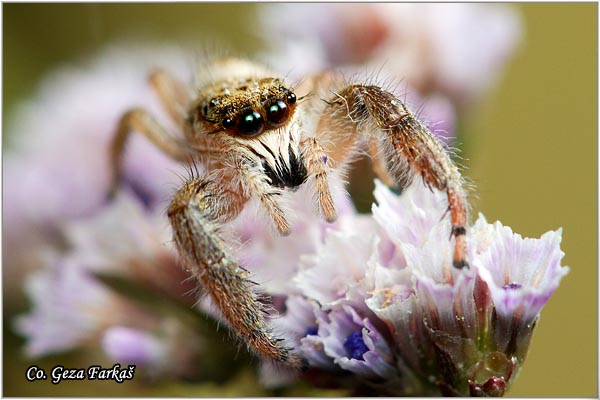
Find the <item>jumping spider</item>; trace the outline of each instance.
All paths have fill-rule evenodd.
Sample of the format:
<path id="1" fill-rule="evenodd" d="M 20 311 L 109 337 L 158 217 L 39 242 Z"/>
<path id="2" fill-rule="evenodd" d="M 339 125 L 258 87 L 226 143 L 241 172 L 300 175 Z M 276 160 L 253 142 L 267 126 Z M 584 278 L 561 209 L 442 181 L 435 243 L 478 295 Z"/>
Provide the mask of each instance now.
<path id="1" fill-rule="evenodd" d="M 169 115 L 184 132 L 184 139 L 175 139 L 147 112 L 141 109 L 130 110 L 122 117 L 112 145 L 112 160 L 115 188 L 120 177 L 120 162 L 127 137 L 133 131 L 140 132 L 169 156 L 180 161 L 189 161 L 190 155 L 199 156 L 207 175 L 189 178 L 173 197 L 168 212 L 176 246 L 184 265 L 202 285 L 236 333 L 257 353 L 295 368 L 303 368 L 305 363 L 302 357 L 283 345 L 269 330 L 249 274 L 228 253 L 218 232 L 220 226 L 238 215 L 251 197 L 257 197 L 280 233 L 285 236 L 291 229 L 280 205 L 280 193 L 310 182 L 317 199 L 319 210 L 326 221 L 335 221 L 336 214 L 329 186 L 328 175 L 332 169 L 345 169 L 364 141 L 376 172 L 385 183 L 405 187 L 418 174 L 428 187 L 447 193 L 451 223 L 450 239 L 454 238 L 453 266 L 457 268 L 467 267 L 465 242 L 467 205 L 460 174 L 443 147 L 423 123 L 418 120 L 396 96 L 378 86 L 360 83 L 340 84 L 334 73 L 323 73 L 310 77 L 293 91 L 266 69 L 249 61 L 228 58 L 215 60 L 209 67 L 211 81 L 201 82 L 193 91 L 163 71 L 154 71 L 149 79 Z M 298 99 L 295 93 L 318 93 Z"/>

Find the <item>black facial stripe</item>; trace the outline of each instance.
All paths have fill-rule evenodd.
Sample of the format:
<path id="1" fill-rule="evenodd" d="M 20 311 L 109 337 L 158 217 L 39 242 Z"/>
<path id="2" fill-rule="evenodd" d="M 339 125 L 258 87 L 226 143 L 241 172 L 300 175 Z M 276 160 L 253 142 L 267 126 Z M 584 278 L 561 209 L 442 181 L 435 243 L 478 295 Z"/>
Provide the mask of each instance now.
<path id="1" fill-rule="evenodd" d="M 289 168 L 281 157 L 276 158 L 276 171 L 268 164 L 264 158 L 262 159 L 262 163 L 265 173 L 271 181 L 271 185 L 274 186 L 283 188 L 283 187 L 295 189 L 304 183 L 307 178 L 307 171 L 301 155 L 297 158 L 290 146 L 289 151 L 289 158 L 290 166 Z"/>
<path id="2" fill-rule="evenodd" d="M 270 148 L 270 147 L 265 144 L 264 142 L 260 141 L 260 143 L 265 150 L 273 157 L 273 159 L 277 160 L 277 158 L 273 152 Z"/>

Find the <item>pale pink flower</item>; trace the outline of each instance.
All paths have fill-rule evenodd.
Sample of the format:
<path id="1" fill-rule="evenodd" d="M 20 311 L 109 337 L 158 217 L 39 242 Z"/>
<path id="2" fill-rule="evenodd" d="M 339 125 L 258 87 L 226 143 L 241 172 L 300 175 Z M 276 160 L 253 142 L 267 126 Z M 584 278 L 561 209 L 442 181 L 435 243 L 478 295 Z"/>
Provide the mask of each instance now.
<path id="1" fill-rule="evenodd" d="M 158 329 L 152 331 L 133 328 L 125 326 L 113 326 L 105 330 L 100 340 L 102 349 L 108 357 L 117 362 L 139 366 L 151 378 L 158 379 L 170 376 L 181 378 L 192 377 L 196 374 L 201 364 L 198 359 L 203 358 L 207 343 L 206 339 L 196 333 L 176 318 L 165 318 Z"/>
<path id="2" fill-rule="evenodd" d="M 107 206 L 99 210 L 95 215 L 65 222 L 63 227 L 67 250 L 62 252 L 55 250 L 52 256 L 55 262 L 47 261 L 43 268 L 27 276 L 25 289 L 34 306 L 29 313 L 18 317 L 14 328 L 27 339 L 25 350 L 28 356 L 35 357 L 80 348 L 94 349 L 101 347 L 109 358 L 117 362 L 136 364 L 152 377 L 170 376 L 183 377 L 191 376 L 198 371 L 197 358 L 204 352 L 205 338 L 167 308 L 150 306 L 170 301 L 190 311 L 196 299 L 190 293 L 196 286 L 176 263 L 176 255 L 166 243 L 165 217 L 162 210 L 149 210 L 133 193 L 121 193 Z M 132 295 L 131 289 L 140 290 L 147 298 Z"/>
<path id="3" fill-rule="evenodd" d="M 343 370 L 353 373 L 356 379 L 342 382 L 358 390 L 363 385 L 375 386 L 383 393 L 393 395 L 502 394 L 512 383 L 524 360 L 535 324 L 542 308 L 569 269 L 560 266 L 560 231 L 549 232 L 540 239 L 524 239 L 499 223 L 489 225 L 481 215 L 469 231 L 469 257 L 471 269 L 456 270 L 451 263 L 452 243 L 449 239 L 450 223 L 443 215 L 446 208 L 444 194 L 430 191 L 418 181 L 398 196 L 377 181 L 375 192 L 377 202 L 372 217 L 356 215 L 355 226 L 329 230 L 313 255 L 302 257 L 294 281 L 300 292 L 288 298 L 286 313 L 273 323 L 276 330 L 285 332 L 314 368 L 324 374 L 336 377 Z M 314 380 L 314 373 L 306 376 Z"/>
<path id="4" fill-rule="evenodd" d="M 64 221 L 62 225 L 62 233 L 71 250 L 64 256 L 69 260 L 94 273 L 106 276 L 114 276 L 132 281 L 151 289 L 176 298 L 195 287 L 192 282 L 186 282 L 187 275 L 177 263 L 176 252 L 171 244 L 172 234 L 162 207 L 158 207 L 152 210 L 147 209 L 144 203 L 133 191 L 124 189 L 116 195 L 109 205 L 101 208 L 93 215 Z M 190 304 L 194 302 L 193 296 L 184 297 Z"/>
<path id="5" fill-rule="evenodd" d="M 293 68 L 289 73 L 297 75 L 350 65 L 370 65 L 372 71 L 383 70 L 380 74 L 392 77 L 396 80 L 405 79 L 410 87 L 422 93 L 440 92 L 461 103 L 468 103 L 480 97 L 498 77 L 520 41 L 522 29 L 519 14 L 509 6 L 490 4 L 448 4 L 337 3 L 333 4 L 265 4 L 260 10 L 265 41 L 277 49 L 272 59 L 274 64 Z M 288 46 L 278 46 L 283 39 Z"/>
<path id="6" fill-rule="evenodd" d="M 102 346 L 109 357 L 119 362 L 137 365 L 160 365 L 163 359 L 168 357 L 168 349 L 159 338 L 145 331 L 121 326 L 113 326 L 105 331 L 102 338 Z"/>
<path id="7" fill-rule="evenodd" d="M 142 327 L 151 326 L 157 322 L 156 318 L 125 298 L 113 292 L 100 283 L 90 274 L 76 265 L 69 262 L 58 262 L 28 276 L 25 289 L 32 302 L 34 307 L 31 313 L 18 318 L 15 325 L 17 330 L 28 338 L 26 353 L 30 356 L 35 357 L 86 346 L 93 344 L 103 330 L 112 325 L 129 324 Z"/>
<path id="8" fill-rule="evenodd" d="M 326 234 L 329 228 L 344 226 L 355 214 L 355 210 L 348 195 L 341 188 L 341 183 L 337 182 L 332 185 L 336 202 L 338 215 L 337 221 L 332 224 L 327 223 L 319 216 L 317 205 L 313 200 L 311 190 L 308 186 L 301 187 L 297 192 L 284 194 L 283 201 L 288 211 L 289 218 L 293 228 L 291 234 L 283 237 L 273 230 L 271 222 L 258 201 L 251 201 L 237 218 L 226 224 L 224 233 L 227 237 L 239 262 L 246 268 L 255 274 L 254 280 L 260 283 L 272 295 L 287 295 L 298 289 L 290 279 L 298 269 L 298 261 L 303 255 L 313 253 Z M 264 265 L 277 265 L 277 268 L 265 268 Z"/>
<path id="9" fill-rule="evenodd" d="M 3 241 L 5 252 L 3 261 L 8 278 L 20 279 L 21 275 L 40 263 L 40 250 L 64 243 L 57 231 L 65 219 L 93 214 L 105 205 L 110 178 L 109 157 L 109 144 L 115 132 L 118 120 L 127 109 L 136 106 L 147 108 L 167 126 L 172 127 L 146 79 L 151 68 L 164 67 L 184 80 L 190 80 L 192 74 L 185 68 L 188 64 L 178 50 L 167 48 L 153 49 L 142 46 L 122 46 L 109 48 L 93 59 L 82 63 L 65 66 L 46 77 L 36 95 L 18 107 L 16 115 L 9 119 L 7 131 L 10 138 L 4 158 L 3 179 L 3 214 L 4 218 Z M 132 135 L 124 160 L 124 186 L 129 186 L 150 207 L 165 207 L 172 188 L 171 184 L 177 181 L 176 172 L 184 170 L 139 135 Z"/>

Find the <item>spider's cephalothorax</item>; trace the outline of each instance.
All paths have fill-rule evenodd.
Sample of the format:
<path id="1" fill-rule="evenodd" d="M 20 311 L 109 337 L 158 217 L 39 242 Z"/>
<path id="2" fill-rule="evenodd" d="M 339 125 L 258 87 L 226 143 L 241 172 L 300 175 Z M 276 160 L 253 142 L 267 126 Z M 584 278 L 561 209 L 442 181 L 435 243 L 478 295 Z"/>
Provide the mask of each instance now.
<path id="1" fill-rule="evenodd" d="M 241 158 L 246 160 L 254 167 L 260 166 L 272 185 L 282 188 L 295 188 L 305 182 L 307 174 L 299 142 L 301 132 L 289 126 L 293 120 L 297 99 L 295 94 L 283 85 L 281 80 L 273 78 L 243 77 L 218 81 L 201 89 L 197 99 L 188 115 L 192 142 L 196 138 L 206 146 L 223 149 L 227 153 L 234 156 L 234 160 Z"/>
<path id="2" fill-rule="evenodd" d="M 171 118 L 180 126 L 184 137 L 173 137 L 148 113 L 141 109 L 132 109 L 122 117 L 111 152 L 115 185 L 120 175 L 120 160 L 126 139 L 131 131 L 139 131 L 172 158 L 185 161 L 194 156 L 204 164 L 206 175 L 190 178 L 173 197 L 168 212 L 177 249 L 186 268 L 196 277 L 236 333 L 259 354 L 297 368 L 306 366 L 302 357 L 288 348 L 268 330 L 261 304 L 245 269 L 241 268 L 226 248 L 219 234 L 219 227 L 239 214 L 248 200 L 257 197 L 281 235 L 289 233 L 290 227 L 278 195 L 285 190 L 295 190 L 299 185 L 310 184 L 315 194 L 320 212 L 327 221 L 335 220 L 335 210 L 329 186 L 328 174 L 335 169 L 344 169 L 362 144 L 366 144 L 376 172 L 385 183 L 404 187 L 416 176 L 421 176 L 427 187 L 447 193 L 451 223 L 450 237 L 454 239 L 453 265 L 458 268 L 466 267 L 466 230 L 467 204 L 460 174 L 444 149 L 424 124 L 417 119 L 396 96 L 377 86 L 360 83 L 337 84 L 334 73 L 324 73 L 310 77 L 294 91 L 274 74 L 262 67 L 244 60 L 229 58 L 214 61 L 202 75 L 211 79 L 198 82 L 192 91 L 163 71 L 155 71 L 149 78 Z M 297 97 L 295 93 L 315 93 L 310 97 Z"/>

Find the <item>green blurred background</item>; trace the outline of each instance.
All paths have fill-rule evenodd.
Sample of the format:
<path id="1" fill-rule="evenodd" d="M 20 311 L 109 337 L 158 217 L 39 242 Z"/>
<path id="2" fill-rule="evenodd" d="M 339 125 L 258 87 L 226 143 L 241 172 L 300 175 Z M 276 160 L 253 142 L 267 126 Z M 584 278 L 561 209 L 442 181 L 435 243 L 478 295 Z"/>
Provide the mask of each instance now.
<path id="1" fill-rule="evenodd" d="M 527 361 L 509 396 L 541 396 L 596 397 L 598 393 L 597 346 L 598 299 L 597 284 L 597 131 L 597 5 L 592 3 L 577 4 L 513 4 L 522 13 L 525 33 L 524 40 L 496 88 L 461 123 L 467 176 L 476 184 L 478 197 L 473 202 L 473 212 L 483 212 L 490 222 L 499 220 L 524 236 L 537 237 L 549 230 L 563 227 L 564 264 L 571 266 L 571 271 L 544 309 Z M 252 33 L 254 4 L 5 4 L 3 8 L 3 128 L 18 102 L 35 94 L 36 86 L 48 71 L 64 63 L 77 60 L 109 42 L 125 39 L 139 39 L 201 45 L 210 40 L 228 44 L 231 49 L 246 53 L 258 50 L 265 45 Z M 258 388 L 251 389 L 253 377 L 242 371 L 238 382 L 223 386 L 173 385 L 149 388 L 131 381 L 121 385 L 110 382 L 77 384 L 70 382 L 55 386 L 25 382 L 24 372 L 29 361 L 23 359 L 17 348 L 19 341 L 6 329 L 8 321 L 20 307 L 4 303 L 4 396 L 71 395 L 76 386 L 78 395 L 161 396 L 258 396 L 267 394 Z M 47 359 L 37 363 L 51 366 L 57 360 Z M 307 391 L 285 394 L 310 395 Z M 4 131 L 4 145 L 10 132 Z"/>

